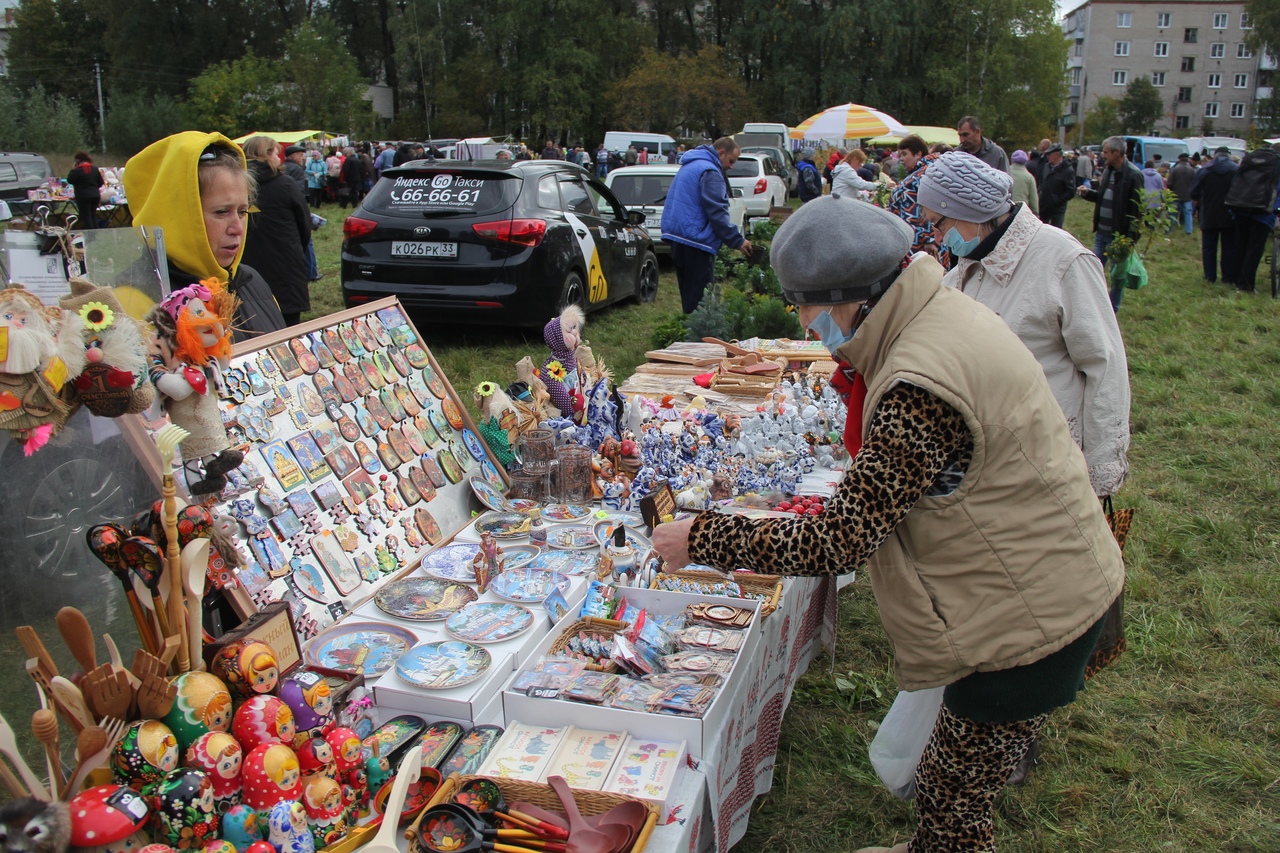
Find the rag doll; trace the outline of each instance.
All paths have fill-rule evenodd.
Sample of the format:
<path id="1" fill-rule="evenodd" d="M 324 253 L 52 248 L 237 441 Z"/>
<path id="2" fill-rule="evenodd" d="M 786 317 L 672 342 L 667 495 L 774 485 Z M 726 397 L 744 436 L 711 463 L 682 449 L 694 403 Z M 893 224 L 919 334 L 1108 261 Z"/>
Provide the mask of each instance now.
<path id="1" fill-rule="evenodd" d="M 217 389 L 229 364 L 232 331 L 229 319 L 233 317 L 239 300 L 217 279 L 207 279 L 174 292 L 146 316 L 155 328 L 149 357 L 151 377 L 170 420 L 191 434 L 182 444 L 183 468 L 191 495 L 198 496 L 221 492 L 226 484 L 225 474 L 240 464 L 244 454 L 230 448 L 217 403 Z"/>
<path id="2" fill-rule="evenodd" d="M 85 355 L 79 332 L 80 319 L 56 307 L 47 307 L 34 295 L 18 284 L 0 290 L 0 428 L 7 429 L 15 440 L 23 443 L 25 455 L 30 456 L 57 434 L 73 412 L 73 392 L 67 380 L 80 374 L 85 364 Z"/>
<path id="3" fill-rule="evenodd" d="M 84 278 L 72 278 L 70 284 L 72 293 L 59 299 L 59 306 L 78 323 L 86 364 L 72 383 L 80 401 L 94 415 L 111 418 L 143 412 L 153 402 L 154 390 L 147 373 L 146 342 L 141 326 L 125 312 L 112 288 L 96 286 Z"/>
<path id="4" fill-rule="evenodd" d="M 571 304 L 563 310 L 560 316 L 549 321 L 544 328 L 544 339 L 550 350 L 550 356 L 544 362 L 539 374 L 547 389 L 551 403 L 563 417 L 571 418 L 579 424 L 584 423 L 585 411 L 585 400 L 575 352 L 581 342 L 581 332 L 585 319 L 581 308 Z"/>

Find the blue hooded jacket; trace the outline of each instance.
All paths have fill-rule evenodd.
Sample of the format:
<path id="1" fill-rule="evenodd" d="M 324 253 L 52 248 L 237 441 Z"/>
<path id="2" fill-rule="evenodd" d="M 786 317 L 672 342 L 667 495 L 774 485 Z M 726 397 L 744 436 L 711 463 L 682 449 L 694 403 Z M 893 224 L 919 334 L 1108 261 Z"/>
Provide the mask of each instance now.
<path id="1" fill-rule="evenodd" d="M 737 249 L 746 239 L 730 220 L 728 212 L 729 200 L 727 179 L 716 151 L 709 145 L 702 145 L 685 154 L 665 200 L 661 228 L 663 240 L 670 243 L 680 243 L 715 255 L 723 243 Z"/>

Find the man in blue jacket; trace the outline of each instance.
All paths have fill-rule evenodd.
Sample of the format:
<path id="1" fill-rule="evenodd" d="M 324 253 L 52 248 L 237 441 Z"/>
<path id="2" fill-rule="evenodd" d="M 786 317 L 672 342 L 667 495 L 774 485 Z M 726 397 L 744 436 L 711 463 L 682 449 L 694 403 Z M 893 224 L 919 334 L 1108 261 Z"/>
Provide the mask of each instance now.
<path id="1" fill-rule="evenodd" d="M 684 314 L 692 313 L 700 303 L 706 288 L 713 280 L 715 256 L 721 245 L 726 244 L 748 256 L 752 253 L 752 245 L 729 219 L 729 193 L 726 172 L 739 158 L 739 146 L 732 138 L 722 137 L 710 145 L 702 145 L 684 154 L 681 165 L 668 191 L 663 211 L 661 237 L 672 246 L 672 259 L 675 266 Z"/>

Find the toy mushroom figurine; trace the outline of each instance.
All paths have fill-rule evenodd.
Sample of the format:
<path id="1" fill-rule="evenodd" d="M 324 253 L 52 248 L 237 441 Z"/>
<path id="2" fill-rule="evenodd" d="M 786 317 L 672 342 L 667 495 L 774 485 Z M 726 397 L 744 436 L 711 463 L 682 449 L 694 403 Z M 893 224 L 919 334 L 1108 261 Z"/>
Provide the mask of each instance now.
<path id="1" fill-rule="evenodd" d="M 108 784 L 83 790 L 68 802 L 71 819 L 71 848 L 79 853 L 135 853 L 150 843 L 144 830 L 151 812 L 144 797 L 130 788 L 114 784 Z"/>
<path id="2" fill-rule="evenodd" d="M 269 645 L 251 638 L 232 641 L 219 650 L 211 664 L 211 671 L 223 680 L 234 696 L 241 699 L 260 694 L 269 694 L 274 692 L 278 682 L 279 668 L 274 652 Z"/>
<path id="3" fill-rule="evenodd" d="M 222 817 L 221 826 L 221 837 L 235 846 L 237 853 L 246 853 L 253 843 L 262 841 L 265 822 L 261 820 L 256 809 L 243 802 L 231 806 Z"/>
<path id="4" fill-rule="evenodd" d="M 304 807 L 299 802 L 279 802 L 270 811 L 269 820 L 268 841 L 277 853 L 314 853 L 315 847 L 311 833 L 307 825 Z"/>
<path id="5" fill-rule="evenodd" d="M 314 843 L 317 848 L 325 847 L 345 837 L 348 828 L 345 816 L 345 807 L 340 784 L 331 777 L 321 774 L 311 775 L 304 785 L 302 802 Z"/>
<path id="6" fill-rule="evenodd" d="M 218 813 L 224 813 L 233 805 L 239 802 L 242 785 L 241 777 L 243 758 L 243 748 L 233 736 L 225 732 L 209 732 L 197 739 L 186 752 L 186 766 L 205 771 L 211 780 Z"/>
<path id="7" fill-rule="evenodd" d="M 235 713 L 233 724 L 233 733 L 243 748 L 251 750 L 260 745 L 278 743 L 293 746 L 296 729 L 293 714 L 288 705 L 275 696 L 259 695 L 246 700 Z"/>
<path id="8" fill-rule="evenodd" d="M 279 743 L 258 745 L 246 755 L 242 777 L 243 783 L 242 801 L 259 811 L 260 815 L 266 815 L 274 805 L 283 801 L 297 802 L 301 795 L 301 774 L 297 756 L 291 748 Z M 302 824 L 305 829 L 305 813 Z"/>
<path id="9" fill-rule="evenodd" d="M 329 685 L 321 675 L 304 670 L 284 680 L 281 685 L 279 696 L 291 709 L 296 726 L 295 737 L 299 745 L 314 732 L 322 735 L 333 726 L 333 699 Z"/>
<path id="10" fill-rule="evenodd" d="M 164 723 L 154 720 L 141 720 L 131 724 L 113 750 L 111 763 L 114 781 L 140 791 L 146 786 L 161 781 L 167 773 L 177 768 L 179 756 L 178 742 L 172 732 Z"/>
<path id="11" fill-rule="evenodd" d="M 208 672 L 192 671 L 178 676 L 173 682 L 177 691 L 173 706 L 163 720 L 177 738 L 180 750 L 185 754 L 195 741 L 205 734 L 211 732 L 228 732 L 232 721 L 232 701 L 230 693 L 221 679 Z"/>
<path id="12" fill-rule="evenodd" d="M 218 820 L 212 782 L 203 771 L 184 768 L 173 771 L 150 789 L 153 809 L 151 824 L 153 836 L 178 850 L 196 850 L 217 834 Z"/>

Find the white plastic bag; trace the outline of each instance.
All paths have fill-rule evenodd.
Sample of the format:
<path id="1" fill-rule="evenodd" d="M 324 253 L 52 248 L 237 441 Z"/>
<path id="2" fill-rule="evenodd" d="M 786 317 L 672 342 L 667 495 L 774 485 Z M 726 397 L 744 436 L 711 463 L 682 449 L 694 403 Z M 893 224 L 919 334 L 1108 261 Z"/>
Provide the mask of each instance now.
<path id="1" fill-rule="evenodd" d="M 914 799 L 916 769 L 933 730 L 941 707 L 944 688 L 939 687 L 916 691 L 900 691 L 869 747 L 870 760 L 879 777 L 893 795 L 901 799 Z"/>

